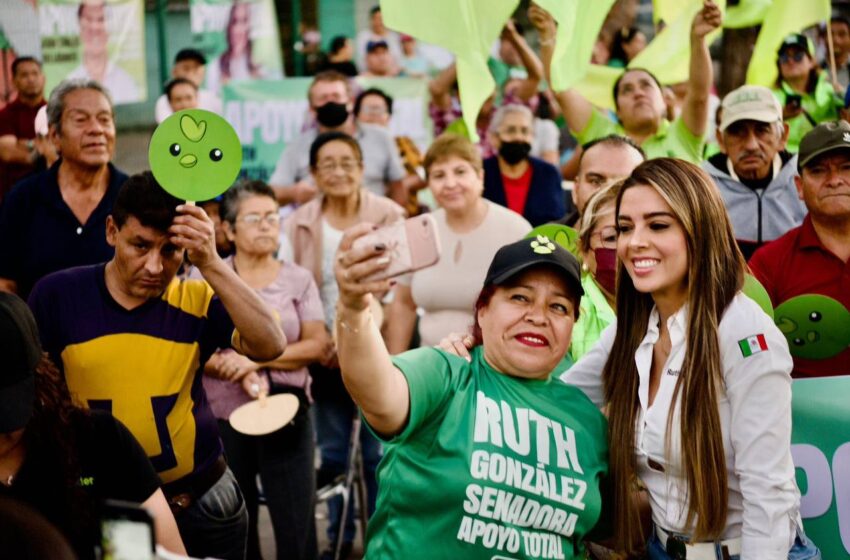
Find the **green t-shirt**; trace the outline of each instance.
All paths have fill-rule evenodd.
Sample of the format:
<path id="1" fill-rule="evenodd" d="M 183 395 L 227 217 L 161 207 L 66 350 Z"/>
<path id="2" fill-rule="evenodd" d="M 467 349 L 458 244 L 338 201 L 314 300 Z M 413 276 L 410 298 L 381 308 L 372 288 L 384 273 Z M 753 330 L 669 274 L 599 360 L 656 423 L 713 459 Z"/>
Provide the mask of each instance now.
<path id="1" fill-rule="evenodd" d="M 583 538 L 596 524 L 601 512 L 600 484 L 607 471 L 606 419 L 582 392 L 552 376 L 546 380 L 518 379 L 499 373 L 486 364 L 480 347 L 473 350 L 471 363 L 435 348 L 419 348 L 394 357 L 393 362 L 407 377 L 411 402 L 409 420 L 403 432 L 385 444 L 385 454 L 378 471 L 379 491 L 376 511 L 368 526 L 366 559 L 457 559 L 477 560 L 538 558 L 543 559 L 584 559 Z"/>
<path id="2" fill-rule="evenodd" d="M 702 138 L 694 135 L 679 117 L 671 123 L 663 119 L 657 133 L 640 144 L 648 159 L 663 157 L 676 157 L 698 165 L 702 160 L 704 142 Z M 624 128 L 611 120 L 594 108 L 586 127 L 575 136 L 581 146 L 596 139 L 613 134 L 626 136 Z"/>
<path id="3" fill-rule="evenodd" d="M 572 334 L 572 341 L 569 353 L 573 360 L 578 361 L 598 340 L 603 330 L 614 321 L 616 317 L 604 294 L 590 274 L 584 274 L 581 281 L 584 293 L 580 301 L 580 313 L 578 321 L 575 323 Z"/>
<path id="4" fill-rule="evenodd" d="M 829 80 L 826 72 L 821 72 L 818 79 L 814 92 L 801 95 L 801 105 L 803 109 L 815 123 L 814 125 L 804 113 L 785 121 L 789 127 L 789 135 L 786 148 L 790 153 L 797 153 L 803 136 L 814 128 L 815 124 L 837 120 L 839 116 L 839 110 L 843 105 L 843 100 L 839 98 Z M 786 104 L 787 96 L 796 92 L 783 80 L 781 88 L 772 90 L 782 106 Z"/>

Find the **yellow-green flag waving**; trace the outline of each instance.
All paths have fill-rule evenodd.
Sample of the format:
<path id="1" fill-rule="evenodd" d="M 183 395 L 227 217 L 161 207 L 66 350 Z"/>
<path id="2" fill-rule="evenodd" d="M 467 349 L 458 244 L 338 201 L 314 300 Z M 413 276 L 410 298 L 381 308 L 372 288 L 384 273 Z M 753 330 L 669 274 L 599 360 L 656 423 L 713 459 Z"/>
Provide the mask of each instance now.
<path id="1" fill-rule="evenodd" d="M 382 13 L 386 27 L 415 37 L 423 41 L 444 47 L 455 55 L 456 59 L 460 96 L 464 120 L 473 141 L 477 141 L 476 126 L 477 115 L 483 103 L 494 90 L 495 82 L 487 66 L 488 52 L 507 21 L 516 8 L 519 0 L 422 0 L 413 2 L 409 0 L 381 0 Z"/>
<path id="2" fill-rule="evenodd" d="M 666 22 L 669 24 L 627 65 L 632 68 L 642 68 L 650 71 L 663 84 L 673 84 L 687 81 L 689 76 L 690 52 L 690 30 L 695 16 L 703 7 L 703 0 L 683 0 L 675 20 Z M 708 35 L 705 40 L 708 45 L 718 36 L 721 30 L 716 30 Z M 721 11 L 725 11 L 725 0 L 716 0 Z"/>
<path id="3" fill-rule="evenodd" d="M 551 66 L 551 86 L 556 91 L 563 91 L 578 83 L 588 71 L 594 43 L 614 0 L 596 0 L 592 2 L 582 2 L 579 7 L 580 0 L 535 0 L 539 5 L 550 13 L 558 24 L 556 44 Z"/>
<path id="4" fill-rule="evenodd" d="M 737 5 L 728 7 L 724 20 L 723 27 L 729 29 L 734 29 L 750 27 L 761 24 L 771 7 L 772 0 L 741 0 Z"/>
<path id="5" fill-rule="evenodd" d="M 776 65 L 777 51 L 784 38 L 791 33 L 799 32 L 812 25 L 830 19 L 830 0 L 774 0 L 764 19 L 747 72 L 747 83 L 769 87 L 773 86 L 777 75 Z"/>

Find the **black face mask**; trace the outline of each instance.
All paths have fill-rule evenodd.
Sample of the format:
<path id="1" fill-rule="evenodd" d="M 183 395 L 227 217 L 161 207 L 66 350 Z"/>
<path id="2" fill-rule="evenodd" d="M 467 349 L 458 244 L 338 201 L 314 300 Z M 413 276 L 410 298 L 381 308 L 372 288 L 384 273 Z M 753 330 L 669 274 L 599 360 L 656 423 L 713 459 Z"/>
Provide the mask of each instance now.
<path id="1" fill-rule="evenodd" d="M 349 113 L 346 105 L 334 102 L 328 102 L 316 109 L 316 116 L 319 123 L 323 126 L 329 128 L 335 128 L 343 124 L 348 119 Z"/>
<path id="2" fill-rule="evenodd" d="M 514 165 L 525 159 L 527 159 L 531 150 L 531 143 L 519 141 L 517 142 L 502 142 L 499 149 L 499 156 L 503 159 L 510 165 Z"/>

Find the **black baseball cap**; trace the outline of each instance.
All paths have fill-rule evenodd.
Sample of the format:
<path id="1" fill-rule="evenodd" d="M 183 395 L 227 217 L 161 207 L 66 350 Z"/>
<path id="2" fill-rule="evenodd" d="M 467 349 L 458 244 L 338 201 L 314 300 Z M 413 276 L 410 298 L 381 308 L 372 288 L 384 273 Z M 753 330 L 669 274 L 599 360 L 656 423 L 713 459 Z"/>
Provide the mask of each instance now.
<path id="1" fill-rule="evenodd" d="M 31 419 L 35 397 L 35 369 L 41 358 L 42 353 L 35 319 L 24 301 L 15 295 L 0 291 L 0 353 L 3 357 L 3 365 L 0 369 L 0 433 L 8 433 L 24 428 Z"/>
<path id="2" fill-rule="evenodd" d="M 805 35 L 798 33 L 794 33 L 785 37 L 778 50 L 778 54 L 782 54 L 786 49 L 794 47 L 798 48 L 805 52 L 811 57 L 813 54 L 813 48 L 810 39 Z"/>
<path id="3" fill-rule="evenodd" d="M 541 265 L 548 265 L 558 270 L 566 280 L 578 300 L 584 293 L 581 283 L 580 269 L 577 259 L 568 251 L 546 236 L 539 235 L 533 238 L 527 238 L 501 247 L 495 255 L 491 263 L 484 282 L 484 286 L 503 284 L 513 277 L 531 267 Z"/>
<path id="4" fill-rule="evenodd" d="M 206 57 L 199 50 L 192 48 L 183 48 L 176 54 L 174 62 L 175 64 L 182 61 L 188 60 L 192 60 L 197 62 L 202 65 L 206 65 L 207 61 Z"/>
<path id="5" fill-rule="evenodd" d="M 371 53 L 381 48 L 388 49 L 389 47 L 387 42 L 383 40 L 379 40 L 377 41 L 370 41 L 367 43 L 366 50 L 367 53 Z"/>
<path id="6" fill-rule="evenodd" d="M 822 123 L 807 133 L 800 142 L 798 158 L 798 169 L 801 170 L 813 159 L 825 153 L 836 150 L 850 150 L 850 123 L 842 120 L 838 121 Z"/>

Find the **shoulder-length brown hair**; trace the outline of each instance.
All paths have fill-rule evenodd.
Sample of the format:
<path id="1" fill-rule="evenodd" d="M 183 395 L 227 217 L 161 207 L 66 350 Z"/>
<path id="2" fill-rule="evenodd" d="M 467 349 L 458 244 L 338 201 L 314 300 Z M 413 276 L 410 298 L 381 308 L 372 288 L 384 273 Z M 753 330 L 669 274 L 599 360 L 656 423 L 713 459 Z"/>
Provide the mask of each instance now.
<path id="1" fill-rule="evenodd" d="M 728 486 L 718 407 L 718 393 L 722 391 L 723 373 L 718 337 L 718 326 L 725 309 L 743 284 L 745 261 L 735 241 L 733 230 L 721 196 L 710 177 L 695 165 L 677 159 L 659 158 L 642 163 L 621 186 L 616 200 L 616 212 L 619 216 L 623 195 L 631 187 L 648 186 L 656 190 L 667 202 L 684 230 L 688 255 L 686 353 L 672 402 L 680 400 L 680 424 L 682 467 L 688 486 L 688 526 L 696 521 L 692 537 L 697 541 L 718 538 L 725 526 L 728 502 Z M 634 448 L 635 426 L 639 404 L 638 395 L 639 377 L 635 361 L 635 352 L 645 335 L 650 314 L 654 305 L 651 294 L 639 292 L 620 261 L 616 296 L 617 318 L 616 337 L 603 373 L 606 398 L 609 404 L 610 467 L 615 491 L 614 507 L 619 548 L 630 550 L 634 542 L 641 542 L 637 509 L 632 497 L 636 472 Z M 668 416 L 667 445 L 669 450 L 674 404 Z"/>

